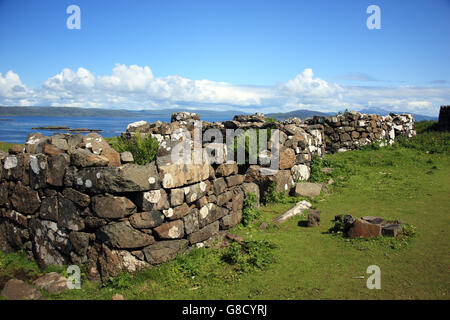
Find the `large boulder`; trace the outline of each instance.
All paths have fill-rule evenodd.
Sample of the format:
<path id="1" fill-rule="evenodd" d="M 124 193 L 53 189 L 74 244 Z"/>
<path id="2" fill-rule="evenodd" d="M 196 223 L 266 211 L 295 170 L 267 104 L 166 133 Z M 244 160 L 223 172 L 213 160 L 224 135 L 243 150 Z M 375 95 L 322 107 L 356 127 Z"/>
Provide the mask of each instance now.
<path id="1" fill-rule="evenodd" d="M 216 176 L 223 177 L 233 175 L 238 173 L 238 167 L 236 163 L 229 164 L 225 163 L 224 164 L 220 164 L 215 171 L 216 175 Z"/>
<path id="2" fill-rule="evenodd" d="M 210 182 L 209 181 L 203 182 L 204 181 L 188 186 L 184 187 L 185 196 L 186 200 L 187 203 L 191 203 L 203 197 L 209 190 L 210 186 Z"/>
<path id="3" fill-rule="evenodd" d="M 198 217 L 199 213 L 198 209 L 194 208 L 195 209 L 191 209 L 190 213 L 182 218 L 183 221 L 185 229 L 185 234 L 189 235 L 191 233 L 199 230 L 199 222 Z"/>
<path id="4" fill-rule="evenodd" d="M 58 195 L 58 225 L 62 228 L 75 231 L 79 231 L 84 229 L 85 225 L 80 213 L 78 209 L 74 203 L 68 199 Z"/>
<path id="5" fill-rule="evenodd" d="M 158 211 L 169 208 L 169 203 L 167 194 L 164 189 L 158 189 L 140 193 L 137 196 L 137 203 L 139 207 L 142 211 Z"/>
<path id="6" fill-rule="evenodd" d="M 30 186 L 34 189 L 46 188 L 47 179 L 48 165 L 47 160 L 47 156 L 40 154 L 35 155 L 30 155 L 30 167 L 31 169 L 30 172 L 29 180 Z"/>
<path id="7" fill-rule="evenodd" d="M 153 229 L 154 231 L 160 239 L 176 239 L 183 238 L 184 236 L 184 225 L 182 220 L 175 220 L 170 222 L 161 225 Z"/>
<path id="8" fill-rule="evenodd" d="M 28 135 L 27 140 L 25 144 L 25 149 L 27 153 L 34 154 L 42 153 L 45 145 L 51 143 L 51 138 L 49 137 L 43 136 L 42 134 L 38 133 L 32 133 Z"/>
<path id="9" fill-rule="evenodd" d="M 75 150 L 74 150 L 71 155 L 71 160 L 72 164 L 78 167 L 103 167 L 109 164 L 109 160 L 107 157 L 100 155 L 95 154 L 86 149 L 82 149 L 80 148 Z"/>
<path id="10" fill-rule="evenodd" d="M 20 181 L 15 185 L 13 193 L 10 199 L 13 206 L 16 210 L 22 213 L 27 214 L 34 214 L 39 207 L 41 202 L 37 191 L 32 190 L 29 186 L 24 186 Z"/>
<path id="11" fill-rule="evenodd" d="M 92 197 L 92 208 L 96 215 L 102 218 L 110 218 L 114 219 L 126 217 L 136 212 L 136 205 L 126 197 L 114 196 L 107 194 L 105 195 L 100 195 Z"/>
<path id="12" fill-rule="evenodd" d="M 320 195 L 320 193 L 322 189 L 322 185 L 318 183 L 300 182 L 301 183 L 296 183 L 294 193 L 295 196 L 312 197 Z"/>
<path id="13" fill-rule="evenodd" d="M 145 248 L 144 249 L 145 258 L 149 263 L 154 264 L 158 264 L 169 261 L 175 258 L 178 253 L 179 252 L 186 248 L 189 242 L 185 238 L 180 240 L 173 240 L 159 241 Z"/>
<path id="14" fill-rule="evenodd" d="M 142 121 L 138 121 L 128 124 L 126 131 L 127 132 L 131 132 L 133 133 L 137 131 L 143 133 L 147 132 L 150 128 L 151 127 L 149 123 L 147 121 L 141 120 Z"/>
<path id="15" fill-rule="evenodd" d="M 159 211 L 151 211 L 147 212 L 142 212 L 133 214 L 129 219 L 130 222 L 133 227 L 140 229 L 154 228 L 160 225 L 164 222 L 164 215 Z"/>
<path id="16" fill-rule="evenodd" d="M 69 238 L 74 250 L 78 255 L 82 256 L 86 255 L 89 243 L 90 235 L 89 233 L 81 232 L 75 232 L 75 231 L 70 233 Z"/>
<path id="17" fill-rule="evenodd" d="M 9 300 L 41 300 L 42 296 L 39 291 L 28 284 L 21 280 L 15 279 L 10 279 L 5 285 L 0 295 L 3 296 Z"/>
<path id="18" fill-rule="evenodd" d="M 319 210 L 314 210 L 310 209 L 308 213 L 308 219 L 307 226 L 310 227 L 314 227 L 319 226 L 320 222 L 320 217 L 321 211 Z"/>
<path id="19" fill-rule="evenodd" d="M 59 294 L 63 292 L 68 289 L 67 284 L 67 279 L 64 277 L 55 272 L 51 272 L 39 278 L 34 281 L 33 284 L 40 289 L 46 290 L 47 291 L 51 294 Z"/>
<path id="20" fill-rule="evenodd" d="M 90 204 L 91 200 L 91 198 L 87 195 L 71 188 L 67 188 L 63 190 L 62 195 L 66 198 L 77 204 L 78 206 L 82 207 L 86 207 Z"/>
<path id="21" fill-rule="evenodd" d="M 185 197 L 185 193 L 184 188 L 180 188 L 176 189 L 171 189 L 170 192 L 170 200 L 171 206 L 178 206 L 184 203 Z"/>
<path id="22" fill-rule="evenodd" d="M 383 224 L 381 232 L 383 236 L 386 236 L 395 237 L 401 232 L 403 228 L 401 223 L 389 223 L 384 225 Z"/>
<path id="23" fill-rule="evenodd" d="M 59 228 L 56 222 L 37 219 L 31 219 L 30 224 L 30 230 L 32 234 L 32 239 L 34 256 L 41 268 L 45 268 L 51 265 L 64 265 L 68 263 L 67 255 L 68 255 L 72 248 L 69 240 L 67 232 Z"/>
<path id="24" fill-rule="evenodd" d="M 299 164 L 294 166 L 291 168 L 291 173 L 294 180 L 296 182 L 309 180 L 310 176 L 310 168 L 307 166 L 303 164 Z"/>
<path id="25" fill-rule="evenodd" d="M 176 207 L 163 210 L 163 213 L 166 218 L 170 220 L 175 220 L 180 219 L 187 215 L 190 211 L 190 210 L 189 206 L 185 203 L 184 203 L 181 205 Z"/>
<path id="26" fill-rule="evenodd" d="M 188 238 L 190 243 L 192 244 L 204 241 L 210 238 L 219 232 L 219 221 L 215 221 L 215 222 L 210 224 L 203 228 L 197 231 L 190 234 L 189 234 Z"/>
<path id="27" fill-rule="evenodd" d="M 49 185 L 60 187 L 64 185 L 64 176 L 67 168 L 70 164 L 70 156 L 64 153 L 59 153 L 61 154 L 56 154 L 48 157 L 48 171 L 52 174 L 47 174 L 46 179 L 46 183 L 51 184 Z"/>
<path id="28" fill-rule="evenodd" d="M 210 175 L 210 164 L 206 162 L 202 164 L 189 164 L 179 163 L 160 165 L 159 168 L 160 177 L 164 188 L 174 188 L 202 181 L 208 179 Z"/>
<path id="29" fill-rule="evenodd" d="M 97 230 L 96 235 L 97 239 L 105 243 L 110 245 L 115 248 L 124 249 L 130 249 L 144 247 L 154 243 L 154 238 L 150 235 L 139 231 L 133 228 L 128 221 L 121 221 L 123 222 L 113 223 L 104 226 Z"/>
<path id="30" fill-rule="evenodd" d="M 82 191 L 88 190 L 94 193 L 118 193 L 144 191 L 159 189 L 160 187 L 159 177 L 154 162 L 145 165 L 127 164 L 120 167 L 83 168 L 74 173 L 72 180 L 73 187 Z"/>
<path id="31" fill-rule="evenodd" d="M 288 169 L 292 168 L 295 164 L 296 160 L 296 156 L 294 150 L 290 148 L 283 148 L 280 150 L 279 159 L 279 167 L 281 170 Z"/>
<path id="32" fill-rule="evenodd" d="M 347 233 L 350 238 L 360 238 L 358 237 L 366 238 L 370 238 L 377 237 L 381 235 L 381 225 L 379 224 L 373 224 L 364 220 L 360 219 L 356 219 L 352 226 L 348 231 Z"/>

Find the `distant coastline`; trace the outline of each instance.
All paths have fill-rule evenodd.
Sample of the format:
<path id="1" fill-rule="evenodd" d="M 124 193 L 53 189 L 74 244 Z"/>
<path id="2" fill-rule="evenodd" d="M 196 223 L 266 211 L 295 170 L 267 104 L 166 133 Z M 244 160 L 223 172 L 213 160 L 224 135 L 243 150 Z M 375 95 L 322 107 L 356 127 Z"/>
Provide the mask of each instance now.
<path id="1" fill-rule="evenodd" d="M 234 115 L 241 114 L 250 114 L 250 112 L 246 112 L 242 110 L 232 110 L 222 111 L 195 109 L 196 110 L 188 110 L 181 108 L 175 108 L 155 110 L 135 110 L 113 109 L 88 108 L 72 107 L 59 107 L 37 106 L 30 107 L 20 106 L 0 106 L 0 121 L 12 121 L 2 117 L 15 117 L 19 116 L 32 117 L 77 117 L 86 118 L 90 117 L 113 118 L 149 118 L 170 118 L 170 115 L 175 112 L 186 111 L 198 113 L 203 120 L 208 119 L 231 119 Z M 304 119 L 308 117 L 319 116 L 332 116 L 335 112 L 324 112 L 302 109 L 288 112 L 272 113 L 267 113 L 265 117 L 272 117 L 281 120 L 293 117 Z M 363 113 L 386 115 L 392 111 L 379 108 L 366 108 L 359 110 L 354 110 Z M 428 120 L 437 121 L 438 117 L 435 117 L 412 113 L 416 121 Z M 403 113 L 396 110 L 395 113 Z"/>
<path id="2" fill-rule="evenodd" d="M 0 106 L 0 116 L 3 117 L 31 116 L 52 117 L 117 117 L 121 118 L 130 117 L 170 117 L 171 113 L 182 111 L 191 111 L 185 109 L 177 108 L 154 110 L 139 110 L 109 109 L 91 108 L 69 107 L 58 107 L 36 106 L 31 107 L 21 106 Z M 246 112 L 240 111 L 224 111 L 202 110 L 192 110 L 191 112 L 199 113 L 201 117 L 210 118 L 218 117 L 216 118 L 232 117 L 232 114 L 247 114 Z"/>

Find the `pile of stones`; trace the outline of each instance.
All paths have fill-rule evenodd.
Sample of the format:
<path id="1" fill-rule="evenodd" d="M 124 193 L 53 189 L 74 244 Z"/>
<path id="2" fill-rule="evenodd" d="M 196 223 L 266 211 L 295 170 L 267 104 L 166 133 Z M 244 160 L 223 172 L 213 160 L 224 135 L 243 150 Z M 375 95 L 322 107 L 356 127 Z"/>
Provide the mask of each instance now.
<path id="1" fill-rule="evenodd" d="M 351 215 L 339 215 L 335 217 L 334 221 L 340 221 L 343 225 L 343 229 L 344 235 L 350 238 L 375 238 L 380 236 L 384 236 L 395 237 L 402 231 L 402 223 L 399 221 L 387 221 L 381 217 L 375 216 L 364 216 L 360 218 L 356 218 Z"/>

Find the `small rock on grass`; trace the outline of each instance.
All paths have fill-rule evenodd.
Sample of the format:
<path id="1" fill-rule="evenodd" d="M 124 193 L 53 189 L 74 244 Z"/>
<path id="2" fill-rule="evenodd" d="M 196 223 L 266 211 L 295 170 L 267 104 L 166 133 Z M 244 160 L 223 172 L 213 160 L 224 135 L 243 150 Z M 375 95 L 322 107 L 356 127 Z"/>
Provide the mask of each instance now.
<path id="1" fill-rule="evenodd" d="M 6 283 L 0 295 L 5 297 L 9 300 L 40 300 L 42 297 L 39 291 L 28 284 L 21 280 L 15 279 L 11 279 Z"/>
<path id="2" fill-rule="evenodd" d="M 310 227 L 314 227 L 319 226 L 320 222 L 320 217 L 321 211 L 319 210 L 314 210 L 310 209 L 308 215 L 308 219 L 307 226 Z"/>
<path id="3" fill-rule="evenodd" d="M 267 230 L 267 229 L 269 226 L 270 225 L 266 222 L 262 222 L 259 227 L 260 230 Z"/>
<path id="4" fill-rule="evenodd" d="M 232 241 L 235 242 L 239 243 L 240 245 L 244 244 L 244 240 L 242 236 L 235 234 L 227 234 L 227 236 L 226 237 Z"/>
<path id="5" fill-rule="evenodd" d="M 112 298 L 112 300 L 124 300 L 126 299 L 122 296 L 124 295 L 118 294 L 114 294 Z"/>
<path id="6" fill-rule="evenodd" d="M 43 289 L 47 291 L 51 294 L 59 294 L 63 292 L 68 289 L 67 286 L 67 279 L 64 277 L 55 272 L 51 272 L 35 280 L 33 283 L 37 288 Z"/>

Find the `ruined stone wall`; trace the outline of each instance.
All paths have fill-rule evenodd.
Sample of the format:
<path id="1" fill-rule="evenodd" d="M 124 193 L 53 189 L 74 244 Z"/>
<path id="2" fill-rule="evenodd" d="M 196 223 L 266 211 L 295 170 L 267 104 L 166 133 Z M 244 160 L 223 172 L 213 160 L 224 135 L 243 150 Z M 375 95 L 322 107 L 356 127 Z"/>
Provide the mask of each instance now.
<path id="1" fill-rule="evenodd" d="M 340 145 L 331 144 L 332 149 L 351 148 L 358 146 L 340 140 L 342 133 L 354 137 L 353 132 L 369 134 L 364 138 L 376 138 L 382 128 L 388 136 L 402 132 L 413 135 L 412 117 L 376 118 L 366 115 L 352 115 L 348 125 L 343 115 L 332 119 L 317 119 L 304 123 L 295 118 L 280 122 L 267 122 L 263 115 L 237 116 L 231 121 L 208 123 L 203 121 L 200 132 L 201 138 L 211 129 L 217 129 L 223 136 L 214 141 L 206 139 L 195 140 L 198 115 L 187 113 L 175 113 L 170 123 L 162 122 L 149 123 L 142 121 L 130 124 L 122 136 L 131 137 L 138 131 L 143 135 L 151 135 L 160 142 L 156 160 L 146 165 L 134 164 L 130 153 L 118 154 L 99 134 L 76 135 L 58 134 L 48 137 L 38 133 L 30 134 L 24 148 L 18 145 L 11 148 L 9 154 L 0 154 L 0 250 L 5 251 L 25 250 L 31 259 L 36 259 L 41 266 L 69 264 L 86 264 L 90 280 L 104 281 L 124 270 L 133 271 L 170 260 L 193 247 L 209 246 L 216 239 L 240 222 L 242 218 L 244 198 L 249 191 L 262 197 L 274 183 L 276 192 L 293 190 L 297 181 L 309 179 L 312 156 L 322 156 L 325 151 L 324 127 Z M 273 147 L 270 140 L 267 149 L 254 164 L 218 163 L 211 161 L 211 149 L 223 150 L 223 161 L 227 156 L 226 137 L 227 129 L 279 129 L 279 162 L 276 168 L 270 167 L 266 160 L 272 156 Z M 186 142 L 192 155 L 200 149 L 201 162 L 172 161 L 173 149 Z M 348 126 L 357 129 L 346 132 Z M 195 139 L 187 139 L 187 133 Z"/>
<path id="2" fill-rule="evenodd" d="M 264 165 L 239 166 L 235 163 L 227 164 L 210 163 L 205 155 L 200 163 L 172 162 L 170 156 L 172 148 L 185 140 L 183 132 L 192 132 L 196 115 L 180 113 L 169 123 L 158 122 L 151 124 L 143 122 L 130 124 L 126 135 L 132 136 L 137 127 L 145 134 L 151 134 L 160 141 L 156 160 L 146 165 L 131 164 L 130 154 L 118 154 L 99 134 L 76 135 L 56 134 L 50 137 L 37 133 L 29 135 L 25 147 L 15 146 L 10 149 L 10 154 L 1 154 L 0 179 L 0 249 L 5 252 L 24 250 L 43 267 L 54 264 L 86 264 L 90 279 L 104 281 L 124 270 L 132 271 L 167 261 L 194 246 L 208 246 L 219 236 L 240 222 L 245 194 L 251 192 L 260 195 L 259 184 L 268 186 L 271 181 L 276 182 L 280 189 L 289 191 L 299 179 L 306 180 L 309 176 L 309 164 L 312 155 L 323 153 L 321 126 L 304 127 L 299 121 L 277 125 L 282 129 L 279 170 L 273 170 L 275 174 L 263 175 Z M 225 133 L 227 128 L 235 126 L 251 128 L 262 128 L 266 126 L 264 119 L 238 117 L 233 121 L 222 123 L 205 123 L 202 132 L 210 128 L 218 128 Z M 202 155 L 209 145 L 201 143 Z"/>
<path id="3" fill-rule="evenodd" d="M 331 153 L 357 149 L 361 146 L 375 142 L 380 142 L 381 145 L 386 144 L 392 144 L 397 136 L 402 135 L 409 138 L 415 135 L 413 115 L 409 114 L 400 114 L 402 115 L 392 114 L 385 116 L 363 114 L 352 111 L 344 114 L 328 117 L 315 117 L 304 122 L 310 124 L 323 124 L 326 138 L 326 151 Z"/>

